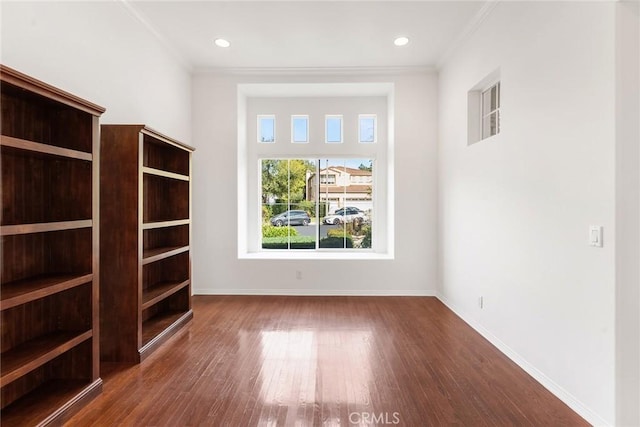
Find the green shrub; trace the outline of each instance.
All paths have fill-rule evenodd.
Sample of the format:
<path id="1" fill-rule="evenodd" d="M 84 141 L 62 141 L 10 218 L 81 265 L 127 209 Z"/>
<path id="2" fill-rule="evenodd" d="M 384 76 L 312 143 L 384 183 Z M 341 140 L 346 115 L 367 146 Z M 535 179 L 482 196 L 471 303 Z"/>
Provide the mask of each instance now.
<path id="1" fill-rule="evenodd" d="M 353 248 L 353 241 L 351 235 L 343 235 L 341 236 L 331 236 L 321 239 L 319 243 L 320 248 Z"/>
<path id="2" fill-rule="evenodd" d="M 371 248 L 371 226 L 367 225 L 362 228 L 362 232 L 363 230 L 365 236 L 361 244 L 362 249 L 363 248 Z"/>
<path id="3" fill-rule="evenodd" d="M 275 203 L 277 204 L 270 205 L 271 212 L 271 216 L 275 216 L 288 210 L 289 208 L 288 204 L 286 203 Z"/>
<path id="4" fill-rule="evenodd" d="M 332 228 L 334 229 L 329 229 L 327 232 L 327 237 L 330 237 L 343 238 L 346 236 L 350 238 L 352 234 L 348 232 L 341 228 Z"/>
<path id="5" fill-rule="evenodd" d="M 262 249 L 315 249 L 315 237 L 311 236 L 290 236 L 292 237 L 283 236 L 281 237 L 264 237 L 262 241 Z"/>
<path id="6" fill-rule="evenodd" d="M 292 227 L 288 226 L 281 227 L 277 227 L 270 225 L 262 225 L 262 234 L 263 238 L 268 237 L 281 237 L 294 236 L 298 236 L 297 230 Z"/>
<path id="7" fill-rule="evenodd" d="M 315 203 L 316 202 L 303 200 L 304 201 L 296 202 L 292 202 L 290 206 L 290 209 L 295 210 L 302 210 L 306 212 L 312 218 L 316 217 L 315 216 Z"/>

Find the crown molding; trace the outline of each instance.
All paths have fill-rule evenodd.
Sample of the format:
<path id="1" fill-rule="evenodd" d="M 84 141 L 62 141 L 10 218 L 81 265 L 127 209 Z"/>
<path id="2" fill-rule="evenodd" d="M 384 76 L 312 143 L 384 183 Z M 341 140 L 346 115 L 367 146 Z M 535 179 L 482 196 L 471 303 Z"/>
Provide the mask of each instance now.
<path id="1" fill-rule="evenodd" d="M 146 18 L 144 14 L 135 7 L 130 0 L 119 0 L 119 2 L 130 15 L 141 24 L 147 31 L 151 33 L 165 50 L 187 71 L 191 73 L 193 70 L 192 64 L 177 50 L 173 44 L 169 42 L 155 26 Z"/>
<path id="2" fill-rule="evenodd" d="M 469 22 L 459 35 L 449 46 L 436 62 L 436 69 L 439 71 L 454 54 L 477 30 L 502 0 L 487 0 L 473 18 Z"/>
<path id="3" fill-rule="evenodd" d="M 369 75 L 374 76 L 385 75 L 400 75 L 433 73 L 438 72 L 436 68 L 431 66 L 399 67 L 377 67 L 374 66 L 370 67 L 264 67 L 245 67 L 233 68 L 211 67 L 196 67 L 191 71 L 195 74 L 213 74 L 232 75 L 255 76 L 358 76 Z"/>

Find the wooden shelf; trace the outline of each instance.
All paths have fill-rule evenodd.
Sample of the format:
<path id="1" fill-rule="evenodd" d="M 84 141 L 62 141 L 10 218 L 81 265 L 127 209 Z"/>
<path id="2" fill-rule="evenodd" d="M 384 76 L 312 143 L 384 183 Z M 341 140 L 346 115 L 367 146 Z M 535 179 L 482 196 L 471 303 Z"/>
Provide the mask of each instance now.
<path id="1" fill-rule="evenodd" d="M 0 145 L 39 153 L 52 155 L 80 160 L 91 161 L 93 160 L 93 154 L 55 146 L 26 140 L 9 136 L 1 135 L 0 138 Z"/>
<path id="2" fill-rule="evenodd" d="M 144 291 L 142 299 L 142 310 L 144 310 L 175 293 L 190 284 L 189 279 L 181 282 L 179 281 L 162 282 L 151 288 Z"/>
<path id="3" fill-rule="evenodd" d="M 190 181 L 185 181 L 168 178 L 156 175 L 143 174 L 143 223 L 161 222 L 178 220 L 190 218 Z"/>
<path id="4" fill-rule="evenodd" d="M 184 219 L 180 220 L 166 221 L 145 223 L 142 225 L 142 229 L 145 230 L 161 228 L 178 226 L 183 225 L 188 225 L 191 223 L 190 219 Z"/>
<path id="5" fill-rule="evenodd" d="M 90 114 L 95 116 L 99 116 L 106 111 L 105 108 L 95 104 L 41 81 L 4 65 L 0 65 L 0 72 L 2 75 L 2 81 L 15 86 L 19 87 L 24 90 L 69 106 Z"/>
<path id="6" fill-rule="evenodd" d="M 141 128 L 140 132 L 145 135 L 149 137 L 162 143 L 174 146 L 180 149 L 184 152 L 192 152 L 196 149 L 189 145 L 182 142 L 174 139 L 155 130 L 147 126 L 141 125 L 140 124 Z"/>
<path id="7" fill-rule="evenodd" d="M 101 234 L 100 259 L 100 311 L 108 314 L 101 318 L 101 361 L 106 362 L 139 363 L 192 318 L 191 301 L 191 229 L 192 223 L 191 196 L 192 186 L 191 161 L 193 148 L 157 132 L 145 125 L 101 125 L 101 204 L 100 227 L 108 232 Z"/>
<path id="8" fill-rule="evenodd" d="M 93 382 L 86 380 L 56 380 L 48 381 L 2 410 L 2 426 L 8 426 L 57 425 L 77 411 L 84 402 L 91 399 L 101 392 L 103 380 L 99 379 Z"/>
<path id="9" fill-rule="evenodd" d="M 103 384 L 99 377 L 98 309 L 99 291 L 97 271 L 99 242 L 99 162 L 100 158 L 99 121 L 103 108 L 0 64 L 0 124 L 0 171 L 0 202 L 2 206 L 0 233 L 2 237 L 0 295 L 1 328 L 0 341 L 0 373 L 1 401 L 0 418 L 3 425 L 31 425 L 62 424 L 70 415 L 100 392 Z"/>
<path id="10" fill-rule="evenodd" d="M 43 223 L 28 224 L 6 225 L 0 227 L 0 235 L 5 236 L 38 233 L 56 231 L 60 231 L 92 227 L 93 223 L 92 219 L 86 220 L 67 221 Z"/>
<path id="11" fill-rule="evenodd" d="M 143 173 L 167 178 L 180 180 L 185 181 L 190 181 L 190 177 L 188 176 L 171 172 L 157 169 L 144 166 L 142 169 Z"/>
<path id="12" fill-rule="evenodd" d="M 168 247 L 156 248 L 144 251 L 143 254 L 142 264 L 144 265 L 164 259 L 190 250 L 189 246 L 184 246 L 182 247 Z"/>
<path id="13" fill-rule="evenodd" d="M 168 311 L 153 317 L 144 322 L 142 328 L 142 338 L 143 348 L 166 331 L 171 330 L 172 326 L 179 324 L 192 316 L 192 312 L 190 309 L 188 312 L 180 311 Z"/>
<path id="14" fill-rule="evenodd" d="M 49 334 L 26 342 L 6 352 L 2 353 L 2 362 L 0 380 L 0 388 L 41 366 L 58 356 L 88 339 L 92 338 L 92 329 L 81 333 L 77 332 L 61 332 Z"/>
<path id="15" fill-rule="evenodd" d="M 45 275 L 13 282 L 2 285 L 2 292 L 0 295 L 0 311 L 4 310 L 61 292 L 68 289 L 84 284 L 93 280 L 93 274 L 85 274 L 83 275 Z"/>

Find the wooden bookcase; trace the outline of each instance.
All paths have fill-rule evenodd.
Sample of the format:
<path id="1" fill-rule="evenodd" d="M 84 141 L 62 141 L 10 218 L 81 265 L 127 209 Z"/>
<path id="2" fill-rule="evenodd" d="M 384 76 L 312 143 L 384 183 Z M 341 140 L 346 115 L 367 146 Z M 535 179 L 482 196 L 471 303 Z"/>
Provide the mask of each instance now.
<path id="1" fill-rule="evenodd" d="M 2 213 L 0 222 L 1 248 L 0 302 L 1 324 L 0 354 L 1 420 L 3 426 L 60 424 L 102 391 L 102 381 L 99 377 L 98 251 L 99 247 L 99 118 L 104 109 L 0 64 L 1 120 L 0 152 Z"/>
<path id="2" fill-rule="evenodd" d="M 101 125 L 101 288 L 100 292 L 101 312 L 101 359 L 106 362 L 140 362 L 193 317 L 191 305 L 191 156 L 194 148 L 159 133 L 144 125 Z"/>

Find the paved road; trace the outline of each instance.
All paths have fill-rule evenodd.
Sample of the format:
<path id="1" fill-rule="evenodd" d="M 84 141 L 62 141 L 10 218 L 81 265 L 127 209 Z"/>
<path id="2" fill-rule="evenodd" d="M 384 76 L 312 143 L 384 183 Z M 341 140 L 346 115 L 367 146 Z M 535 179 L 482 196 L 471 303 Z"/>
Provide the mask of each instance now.
<path id="1" fill-rule="evenodd" d="M 297 230 L 298 234 L 302 236 L 315 236 L 317 231 L 317 224 L 311 224 L 307 226 L 293 226 L 293 228 Z M 331 225 L 322 224 L 320 227 L 321 237 L 325 237 L 329 229 L 338 228 L 343 226 L 341 225 Z"/>

